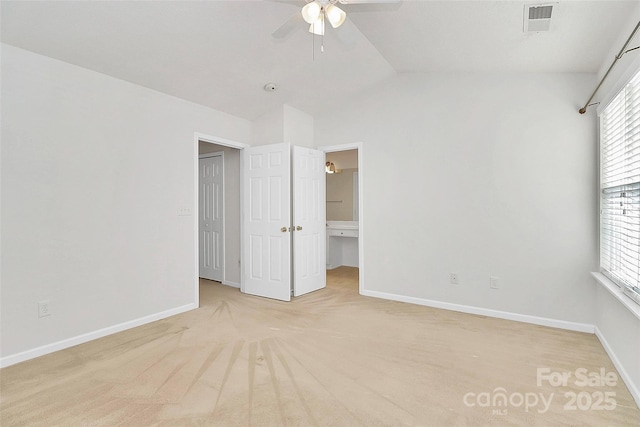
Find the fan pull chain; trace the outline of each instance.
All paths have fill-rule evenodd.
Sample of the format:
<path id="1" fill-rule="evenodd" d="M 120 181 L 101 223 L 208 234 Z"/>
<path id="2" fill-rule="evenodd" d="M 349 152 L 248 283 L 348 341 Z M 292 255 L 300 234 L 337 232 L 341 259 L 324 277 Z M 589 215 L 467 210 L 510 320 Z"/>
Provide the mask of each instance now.
<path id="1" fill-rule="evenodd" d="M 322 29 L 323 29 L 321 37 L 321 53 L 324 53 L 324 41 L 325 25 L 325 12 L 323 8 L 322 15 Z"/>
<path id="2" fill-rule="evenodd" d="M 321 41 L 320 52 L 324 54 L 324 32 L 325 26 L 324 28 L 325 20 L 325 13 L 323 9 L 321 13 L 322 26 Z M 312 33 L 312 61 L 315 61 L 315 33 Z M 316 24 L 311 24 L 314 25 Z"/>

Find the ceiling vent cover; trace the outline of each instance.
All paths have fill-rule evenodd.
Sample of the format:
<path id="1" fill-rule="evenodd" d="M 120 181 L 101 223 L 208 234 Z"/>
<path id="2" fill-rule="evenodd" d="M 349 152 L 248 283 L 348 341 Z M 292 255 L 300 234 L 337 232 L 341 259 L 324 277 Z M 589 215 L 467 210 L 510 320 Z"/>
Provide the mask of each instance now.
<path id="1" fill-rule="evenodd" d="M 524 32 L 538 32 L 549 31 L 550 27 L 551 19 L 553 8 L 553 4 L 545 4 L 541 5 L 525 5 L 524 12 Z"/>

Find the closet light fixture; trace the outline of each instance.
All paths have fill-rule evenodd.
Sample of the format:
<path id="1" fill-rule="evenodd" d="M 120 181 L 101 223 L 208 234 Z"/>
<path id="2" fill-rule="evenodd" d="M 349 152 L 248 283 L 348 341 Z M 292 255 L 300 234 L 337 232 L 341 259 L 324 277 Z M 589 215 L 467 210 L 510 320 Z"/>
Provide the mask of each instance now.
<path id="1" fill-rule="evenodd" d="M 338 174 L 342 173 L 342 169 L 337 169 L 335 166 L 333 162 L 326 161 L 325 168 L 326 173 L 331 174 Z"/>
<path id="2" fill-rule="evenodd" d="M 330 162 L 326 162 L 325 167 L 325 172 L 331 174 L 336 173 L 336 169 L 334 163 Z"/>

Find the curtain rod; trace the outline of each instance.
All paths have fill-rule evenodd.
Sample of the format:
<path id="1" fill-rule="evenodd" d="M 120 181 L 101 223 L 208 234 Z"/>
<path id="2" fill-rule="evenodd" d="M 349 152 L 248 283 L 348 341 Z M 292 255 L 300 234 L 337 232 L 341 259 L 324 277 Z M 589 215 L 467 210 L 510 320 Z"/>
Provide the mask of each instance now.
<path id="1" fill-rule="evenodd" d="M 640 46 L 635 47 L 627 50 L 627 47 L 633 38 L 640 27 L 640 23 L 639 21 L 635 28 L 618 54 L 603 77 L 602 78 L 590 97 L 583 107 L 579 111 L 580 114 L 584 114 L 589 106 L 594 104 L 590 104 L 590 103 L 616 63 L 626 53 L 640 48 Z"/>

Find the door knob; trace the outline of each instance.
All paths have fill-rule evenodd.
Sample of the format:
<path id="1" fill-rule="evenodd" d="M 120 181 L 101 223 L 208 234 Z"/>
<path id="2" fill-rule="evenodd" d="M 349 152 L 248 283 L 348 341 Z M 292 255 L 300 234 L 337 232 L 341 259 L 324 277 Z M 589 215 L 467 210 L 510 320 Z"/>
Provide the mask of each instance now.
<path id="1" fill-rule="evenodd" d="M 282 227 L 281 229 L 281 233 L 282 231 L 283 233 L 287 231 L 287 227 Z"/>
<path id="2" fill-rule="evenodd" d="M 302 230 L 302 226 L 296 226 L 296 231 L 301 231 Z"/>

